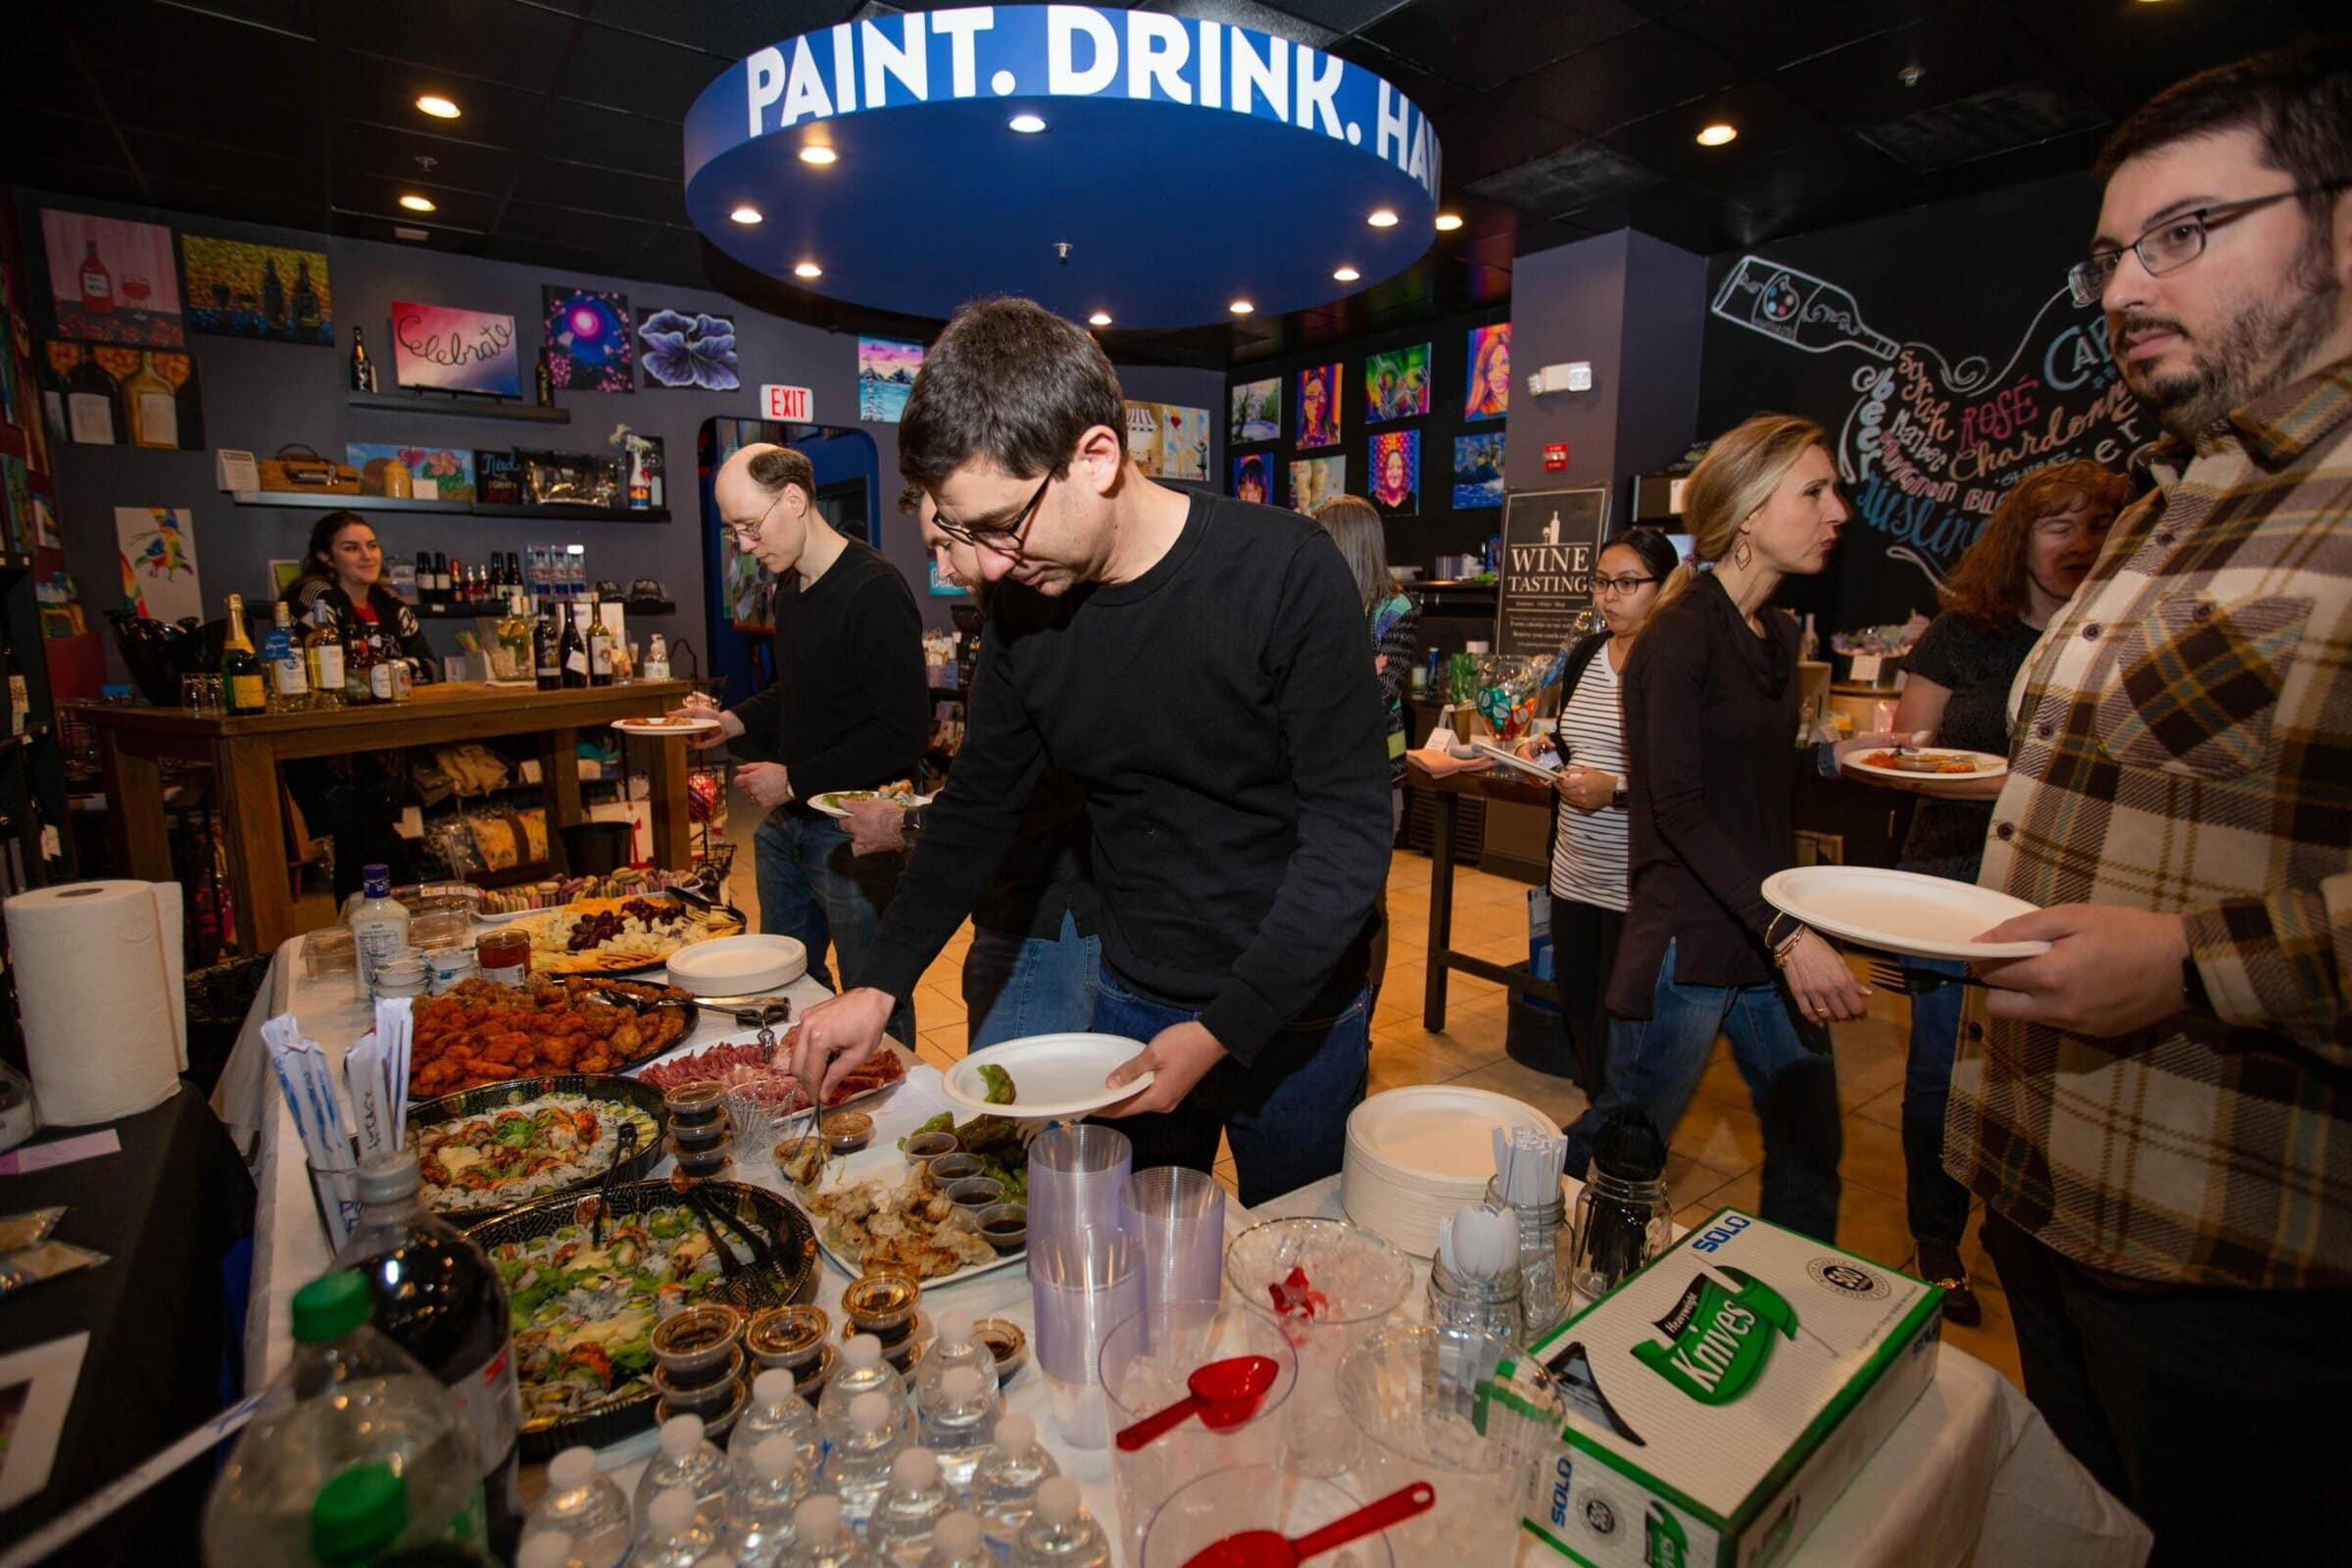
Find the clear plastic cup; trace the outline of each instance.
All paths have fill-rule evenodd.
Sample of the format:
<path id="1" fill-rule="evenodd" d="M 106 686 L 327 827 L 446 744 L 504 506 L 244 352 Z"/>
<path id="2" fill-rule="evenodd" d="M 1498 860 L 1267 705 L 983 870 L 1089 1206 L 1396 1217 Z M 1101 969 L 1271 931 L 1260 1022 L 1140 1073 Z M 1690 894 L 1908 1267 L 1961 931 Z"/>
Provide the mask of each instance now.
<path id="1" fill-rule="evenodd" d="M 1145 1568 L 1184 1568 L 1198 1553 L 1237 1533 L 1269 1529 L 1294 1540 L 1359 1508 L 1364 1500 L 1338 1484 L 1256 1465 L 1209 1473 L 1186 1484 L 1169 1495 L 1151 1520 L 1140 1551 L 1131 1558 Z M 1315 1568 L 1393 1568 L 1396 1559 L 1384 1533 L 1363 1538 L 1313 1559 Z M 1405 1557 L 1406 1562 L 1439 1561 L 1479 1564 L 1511 1560 L 1448 1554 L 1445 1559 Z"/>
<path id="2" fill-rule="evenodd" d="M 1343 1220 L 1305 1218 L 1273 1220 L 1242 1232 L 1227 1250 L 1224 1275 L 1243 1304 L 1275 1320 L 1294 1348 L 1298 1362 L 1298 1414 L 1287 1425 L 1283 1464 L 1300 1474 L 1329 1478 L 1350 1470 L 1356 1461 L 1358 1440 L 1334 1398 L 1334 1382 L 1341 1357 L 1397 1309 L 1419 1277 L 1410 1261 L 1383 1239 Z"/>
<path id="3" fill-rule="evenodd" d="M 1144 1306 L 1140 1246 L 1123 1232 L 1090 1227 L 1031 1245 L 1029 1267 L 1035 1316 L 1035 1359 L 1045 1379 L 1055 1428 L 1062 1441 L 1077 1448 L 1102 1448 L 1109 1442 L 1107 1415 L 1099 1378 L 1098 1353 L 1109 1331 Z"/>
<path id="4" fill-rule="evenodd" d="M 1274 1318 L 1212 1299 L 1172 1301 L 1147 1307 L 1113 1328 L 1100 1350 L 1099 1366 L 1113 1443 L 1110 1458 L 1126 1561 L 1139 1561 L 1147 1529 L 1161 1503 L 1186 1482 L 1212 1471 L 1278 1464 L 1297 1382 L 1297 1356 Z M 1190 1373 L 1208 1362 L 1245 1355 L 1263 1355 L 1277 1363 L 1276 1378 L 1248 1421 L 1213 1432 L 1195 1416 L 1132 1453 L 1115 1446 L 1119 1431 L 1188 1396 Z"/>

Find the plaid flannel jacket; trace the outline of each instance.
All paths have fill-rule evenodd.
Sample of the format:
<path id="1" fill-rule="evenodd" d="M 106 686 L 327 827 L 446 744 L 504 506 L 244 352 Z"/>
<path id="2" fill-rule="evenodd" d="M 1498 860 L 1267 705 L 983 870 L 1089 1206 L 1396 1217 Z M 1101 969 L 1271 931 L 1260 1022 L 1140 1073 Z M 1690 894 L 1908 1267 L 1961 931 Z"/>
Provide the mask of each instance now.
<path id="1" fill-rule="evenodd" d="M 1943 1154 L 1946 1168 L 2011 1221 L 2082 1265 L 2150 1281 L 2267 1289 L 2352 1289 L 2352 358 L 2241 409 L 2189 443 L 2168 438 L 2150 456 L 2156 487 L 2119 518 L 2096 565 L 2029 658 L 2013 693 L 2012 773 L 1996 804 L 1979 882 L 2042 906 L 2088 901 L 2180 913 L 2215 1015 L 2185 1014 L 2135 1035 L 2103 1040 L 1991 1018 L 1973 990 L 1960 1033 Z"/>

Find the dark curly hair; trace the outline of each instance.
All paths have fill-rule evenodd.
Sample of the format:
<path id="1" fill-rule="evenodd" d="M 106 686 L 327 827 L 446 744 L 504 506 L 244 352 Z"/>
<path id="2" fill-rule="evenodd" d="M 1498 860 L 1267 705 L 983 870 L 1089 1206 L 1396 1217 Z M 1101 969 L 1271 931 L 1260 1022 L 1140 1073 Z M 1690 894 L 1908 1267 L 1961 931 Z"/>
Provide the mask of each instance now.
<path id="1" fill-rule="evenodd" d="M 1081 327 L 1023 298 L 998 297 L 973 302 L 958 312 L 924 357 L 903 411 L 898 437 L 902 476 L 930 488 L 975 458 L 985 459 L 1005 475 L 1022 478 L 1061 476 L 1086 430 L 1101 424 L 1125 438 L 1125 407 L 1121 383 L 1099 343 Z"/>

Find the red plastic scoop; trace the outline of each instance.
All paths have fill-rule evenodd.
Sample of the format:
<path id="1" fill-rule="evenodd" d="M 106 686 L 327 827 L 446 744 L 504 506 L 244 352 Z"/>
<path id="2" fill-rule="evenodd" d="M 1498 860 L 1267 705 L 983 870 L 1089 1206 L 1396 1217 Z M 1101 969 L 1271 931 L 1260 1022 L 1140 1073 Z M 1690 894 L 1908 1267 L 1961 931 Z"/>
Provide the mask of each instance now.
<path id="1" fill-rule="evenodd" d="M 1434 1505 L 1434 1488 L 1427 1483 L 1415 1483 L 1299 1538 L 1289 1539 L 1272 1530 L 1249 1531 L 1220 1540 L 1192 1556 L 1183 1568 L 1288 1568 L 1422 1513 Z"/>
<path id="2" fill-rule="evenodd" d="M 1246 1355 L 1209 1362 L 1194 1370 L 1188 1378 L 1189 1396 L 1119 1431 L 1116 1444 L 1122 1451 L 1135 1452 L 1197 1413 L 1212 1431 L 1240 1425 L 1251 1418 L 1280 1372 L 1279 1364 L 1269 1356 Z"/>

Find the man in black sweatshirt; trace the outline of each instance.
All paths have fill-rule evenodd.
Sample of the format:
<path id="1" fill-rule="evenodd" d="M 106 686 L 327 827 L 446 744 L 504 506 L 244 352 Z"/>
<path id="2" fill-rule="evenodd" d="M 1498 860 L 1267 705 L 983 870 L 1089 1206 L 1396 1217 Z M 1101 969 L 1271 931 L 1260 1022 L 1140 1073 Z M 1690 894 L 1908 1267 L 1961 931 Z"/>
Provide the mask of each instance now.
<path id="1" fill-rule="evenodd" d="M 808 1013 L 795 1070 L 835 1082 L 871 1053 L 893 1004 L 907 996 L 995 870 L 1037 779 L 1052 765 L 1081 781 L 1092 824 L 1102 956 L 1094 1028 L 1148 1041 L 1144 1053 L 1109 1076 L 1110 1088 L 1153 1072 L 1153 1082 L 1108 1110 L 1135 1141 L 1134 1164 L 1211 1167 L 1221 1128 L 1232 1143 L 1241 1201 L 1250 1205 L 1340 1169 L 1347 1117 L 1367 1085 L 1368 954 L 1374 902 L 1388 871 L 1390 819 L 1384 722 L 1354 582 L 1328 535 L 1297 514 L 1156 486 L 1126 459 L 1123 396 L 1112 368 L 1087 333 L 1027 301 L 998 298 L 965 308 L 927 354 L 899 426 L 902 472 L 930 492 L 942 530 L 974 541 L 987 579 L 1024 590 L 992 594 L 963 745 L 854 990 Z"/>
<path id="2" fill-rule="evenodd" d="M 925 744 L 928 714 L 919 613 L 904 577 L 871 547 L 837 533 L 813 508 L 813 466 L 799 451 L 760 442 L 729 457 L 713 481 L 713 500 L 738 548 L 754 556 L 776 579 L 770 602 L 776 679 L 770 687 L 718 716 L 720 728 L 702 743 L 708 748 L 741 736 L 757 759 L 738 767 L 735 783 L 768 813 L 753 839 L 762 931 L 795 936 L 807 945 L 809 974 L 829 986 L 824 955 L 830 942 L 846 975 L 863 965 L 902 863 L 898 857 L 856 858 L 839 822 L 805 804 L 819 795 L 913 778 Z M 911 1049 L 915 1030 L 910 986 L 889 1019 L 890 1032 Z M 678 712 L 710 716 L 701 701 Z"/>

